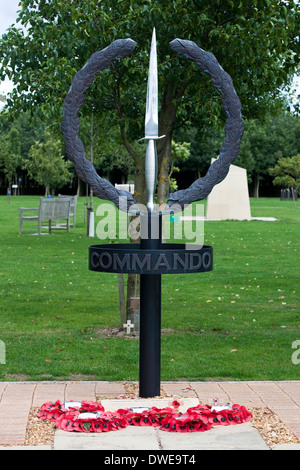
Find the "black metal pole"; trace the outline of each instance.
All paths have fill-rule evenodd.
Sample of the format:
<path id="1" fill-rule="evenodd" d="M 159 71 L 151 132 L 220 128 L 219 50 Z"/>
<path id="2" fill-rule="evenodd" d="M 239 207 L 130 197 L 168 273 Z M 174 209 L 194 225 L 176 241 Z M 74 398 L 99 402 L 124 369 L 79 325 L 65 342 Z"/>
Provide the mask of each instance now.
<path id="1" fill-rule="evenodd" d="M 140 281 L 141 294 L 140 295 L 140 385 L 140 396 L 144 398 L 158 396 L 160 395 L 161 342 L 161 275 L 152 275 L 142 274 Z"/>
<path id="2" fill-rule="evenodd" d="M 160 395 L 161 348 L 161 274 L 141 274 L 140 285 L 140 325 L 139 332 L 140 336 L 139 340 L 140 348 L 140 374 L 139 391 L 140 397 L 146 398 Z M 161 214 L 148 212 L 148 214 L 141 216 L 141 248 L 149 250 L 159 248 L 161 244 L 161 233 L 162 221 Z"/>

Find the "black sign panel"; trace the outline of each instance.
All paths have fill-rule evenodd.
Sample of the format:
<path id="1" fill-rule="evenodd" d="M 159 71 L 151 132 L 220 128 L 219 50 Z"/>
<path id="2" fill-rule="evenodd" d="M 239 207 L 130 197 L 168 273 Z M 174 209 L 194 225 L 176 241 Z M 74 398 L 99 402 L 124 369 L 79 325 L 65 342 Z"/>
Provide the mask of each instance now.
<path id="1" fill-rule="evenodd" d="M 161 274 L 184 273 L 194 273 L 211 271 L 213 268 L 213 248 L 210 246 L 204 246 L 195 250 L 187 249 L 184 244 L 161 244 L 159 249 L 143 249 L 137 244 L 117 244 L 111 245 L 108 244 L 104 245 L 89 246 L 89 269 L 93 271 L 116 273 L 143 274 Z"/>

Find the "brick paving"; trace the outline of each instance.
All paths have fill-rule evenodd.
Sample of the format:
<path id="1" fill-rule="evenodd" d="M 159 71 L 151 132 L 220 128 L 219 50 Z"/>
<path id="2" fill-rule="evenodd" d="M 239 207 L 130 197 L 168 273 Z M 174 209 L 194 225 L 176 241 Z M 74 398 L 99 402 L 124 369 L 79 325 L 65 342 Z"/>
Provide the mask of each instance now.
<path id="1" fill-rule="evenodd" d="M 44 402 L 60 400 L 73 400 L 77 401 L 86 400 L 95 400 L 100 397 L 107 398 L 122 397 L 125 393 L 124 382 L 102 382 L 27 382 L 23 383 L 15 382 L 0 382 L 0 445 L 23 445 L 25 441 L 27 423 L 30 409 L 41 406 Z M 197 398 L 204 403 L 211 404 L 214 397 L 218 397 L 221 403 L 231 402 L 250 407 L 266 407 L 276 413 L 284 424 L 294 433 L 296 437 L 300 439 L 300 381 L 281 381 L 279 382 L 172 382 L 162 382 L 162 388 L 167 394 L 193 398 Z"/>

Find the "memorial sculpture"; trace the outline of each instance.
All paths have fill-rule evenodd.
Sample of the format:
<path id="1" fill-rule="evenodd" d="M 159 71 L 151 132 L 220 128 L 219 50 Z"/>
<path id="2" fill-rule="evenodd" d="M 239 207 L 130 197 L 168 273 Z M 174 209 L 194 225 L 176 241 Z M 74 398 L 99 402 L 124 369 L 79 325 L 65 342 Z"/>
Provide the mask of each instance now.
<path id="1" fill-rule="evenodd" d="M 212 163 L 206 175 L 198 179 L 188 188 L 170 194 L 163 211 L 156 210 L 154 199 L 157 181 L 157 165 L 156 140 L 163 137 L 158 135 L 158 104 L 156 38 L 154 28 L 152 38 L 148 82 L 145 127 L 145 137 L 147 144 L 145 163 L 145 172 L 147 195 L 147 208 L 141 213 L 132 194 L 126 191 L 117 189 L 107 180 L 99 176 L 90 161 L 85 157 L 84 146 L 78 136 L 80 122 L 78 113 L 83 103 L 85 91 L 89 88 L 98 73 L 109 67 L 114 59 L 120 59 L 130 54 L 137 44 L 131 39 L 116 40 L 110 46 L 93 54 L 84 67 L 76 74 L 65 100 L 62 129 L 65 139 L 66 154 L 73 162 L 78 176 L 92 188 L 95 195 L 102 199 L 111 201 L 121 210 L 133 214 L 139 214 L 141 218 L 141 244 L 94 245 L 89 248 L 89 269 L 102 272 L 127 273 L 141 274 L 140 294 L 140 397 L 160 396 L 161 307 L 161 274 L 206 272 L 213 269 L 213 250 L 211 246 L 194 247 L 188 250 L 185 244 L 168 244 L 162 242 L 162 216 L 168 214 L 180 211 L 189 204 L 206 198 L 216 184 L 220 183 L 227 175 L 230 165 L 238 157 L 240 142 L 243 132 L 243 124 L 241 116 L 241 105 L 230 77 L 219 64 L 214 55 L 199 48 L 194 42 L 178 39 L 173 40 L 170 44 L 171 48 L 184 58 L 194 61 L 200 70 L 210 75 L 213 84 L 221 94 L 223 107 L 226 115 L 225 138 L 220 150 L 219 158 Z"/>

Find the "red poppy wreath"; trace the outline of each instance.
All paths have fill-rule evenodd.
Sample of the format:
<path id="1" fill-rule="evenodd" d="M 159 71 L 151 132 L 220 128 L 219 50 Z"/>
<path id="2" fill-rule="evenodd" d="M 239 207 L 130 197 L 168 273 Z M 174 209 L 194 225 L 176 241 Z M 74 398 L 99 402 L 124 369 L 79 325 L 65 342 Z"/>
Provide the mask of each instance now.
<path id="1" fill-rule="evenodd" d="M 76 401 L 63 402 L 58 399 L 55 403 L 49 402 L 44 404 L 40 409 L 37 416 L 43 420 L 49 420 L 54 422 L 57 428 L 65 431 L 90 432 L 94 432 L 99 433 L 113 431 L 125 428 L 130 425 L 160 427 L 160 429 L 169 432 L 203 432 L 217 425 L 230 425 L 247 422 L 252 418 L 252 414 L 243 406 L 237 404 L 222 406 L 204 406 L 200 404 L 187 410 L 184 414 L 179 412 L 179 402 L 173 400 L 172 407 L 158 408 L 154 406 L 150 408 L 137 408 L 120 409 L 115 412 L 105 411 L 102 405 L 97 402 L 89 401 L 74 402 Z"/>

